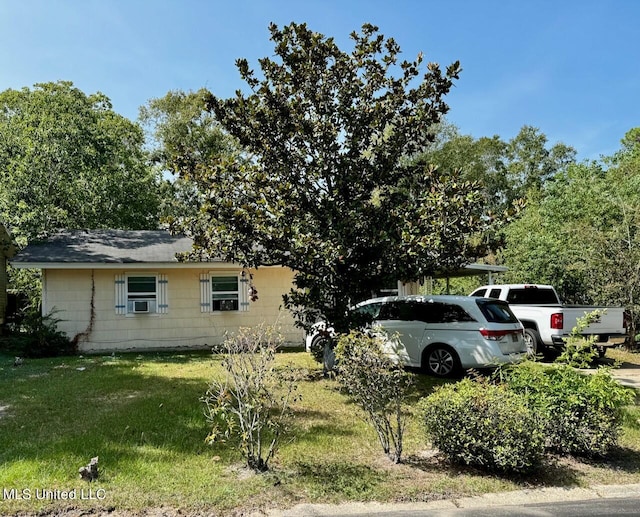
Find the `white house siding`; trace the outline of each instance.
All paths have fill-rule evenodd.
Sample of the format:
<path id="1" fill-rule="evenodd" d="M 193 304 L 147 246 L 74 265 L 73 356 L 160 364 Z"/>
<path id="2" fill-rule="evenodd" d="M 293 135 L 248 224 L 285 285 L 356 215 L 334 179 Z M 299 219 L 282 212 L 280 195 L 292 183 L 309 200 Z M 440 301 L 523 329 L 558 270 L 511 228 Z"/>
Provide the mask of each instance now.
<path id="1" fill-rule="evenodd" d="M 289 291 L 292 285 L 293 273 L 289 270 L 281 267 L 263 268 L 253 271 L 253 283 L 258 290 L 259 300 L 249 303 L 248 310 L 235 312 L 201 312 L 200 276 L 211 268 L 171 268 L 155 270 L 151 265 L 143 270 L 113 269 L 64 269 L 45 269 L 44 274 L 44 285 L 43 313 L 54 311 L 56 318 L 60 319 L 59 328 L 71 338 L 88 330 L 90 325 L 92 282 L 92 273 L 95 284 L 95 316 L 91 332 L 78 343 L 81 351 L 147 350 L 193 348 L 204 348 L 223 342 L 226 333 L 232 333 L 243 327 L 251 327 L 261 323 L 277 324 L 287 343 L 301 346 L 304 338 L 303 332 L 295 327 L 291 315 L 281 307 L 283 294 Z M 117 314 L 116 307 L 115 278 L 126 273 L 142 274 L 147 273 L 166 275 L 168 307 L 165 314 Z M 237 275 L 240 269 L 231 266 L 226 269 L 215 268 L 216 275 Z"/>

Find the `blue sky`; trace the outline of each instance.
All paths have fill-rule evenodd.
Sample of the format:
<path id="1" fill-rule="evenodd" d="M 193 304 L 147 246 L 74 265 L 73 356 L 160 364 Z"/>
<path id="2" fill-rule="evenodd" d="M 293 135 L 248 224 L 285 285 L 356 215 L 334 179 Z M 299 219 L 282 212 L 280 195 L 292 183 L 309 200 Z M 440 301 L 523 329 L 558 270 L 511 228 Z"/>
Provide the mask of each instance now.
<path id="1" fill-rule="evenodd" d="M 311 29 L 333 36 L 344 51 L 350 48 L 349 33 L 370 21 L 399 43 L 407 60 L 423 51 L 426 61 L 435 61 L 444 66 L 459 59 L 464 72 L 447 98 L 451 109 L 447 117 L 464 133 L 476 137 L 497 135 L 510 140 L 524 124 L 536 126 L 553 142 L 561 141 L 576 148 L 580 159 L 593 159 L 614 153 L 626 131 L 640 125 L 638 95 L 640 91 L 640 68 L 637 54 L 640 31 L 640 1 L 632 0 L 340 0 L 253 1 L 181 0 L 0 0 L 0 89 L 29 87 L 38 82 L 69 80 L 86 93 L 102 92 L 110 98 L 116 111 L 134 120 L 141 105 L 174 89 L 195 90 L 204 87 L 224 98 L 243 86 L 233 62 L 244 56 L 257 68 L 257 58 L 273 54 L 268 32 L 269 23 L 306 22 Z"/>

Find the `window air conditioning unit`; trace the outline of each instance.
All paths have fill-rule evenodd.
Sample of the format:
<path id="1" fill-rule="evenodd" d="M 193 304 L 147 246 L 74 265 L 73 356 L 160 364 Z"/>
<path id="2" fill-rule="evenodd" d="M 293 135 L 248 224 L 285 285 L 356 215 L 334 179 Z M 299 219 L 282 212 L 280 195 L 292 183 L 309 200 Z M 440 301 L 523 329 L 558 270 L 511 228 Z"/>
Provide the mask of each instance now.
<path id="1" fill-rule="evenodd" d="M 220 311 L 233 311 L 235 310 L 234 305 L 234 301 L 232 300 L 221 300 L 220 303 Z"/>
<path id="2" fill-rule="evenodd" d="M 133 303 L 133 312 L 136 313 L 149 313 L 149 301 L 147 300 L 134 300 Z"/>

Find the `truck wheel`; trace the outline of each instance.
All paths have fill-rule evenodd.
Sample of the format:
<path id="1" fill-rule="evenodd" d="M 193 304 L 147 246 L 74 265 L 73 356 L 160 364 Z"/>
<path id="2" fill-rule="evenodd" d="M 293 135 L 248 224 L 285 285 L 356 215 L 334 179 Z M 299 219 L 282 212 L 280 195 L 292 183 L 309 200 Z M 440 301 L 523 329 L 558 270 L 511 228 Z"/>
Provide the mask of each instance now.
<path id="1" fill-rule="evenodd" d="M 449 377 L 458 372 L 460 368 L 460 362 L 458 356 L 449 346 L 443 345 L 434 345 L 424 351 L 422 358 L 422 368 L 429 374 L 438 377 Z"/>
<path id="2" fill-rule="evenodd" d="M 540 340 L 540 335 L 536 330 L 528 328 L 524 328 L 524 338 L 527 349 L 527 355 L 530 357 L 535 357 L 538 351 Z"/>

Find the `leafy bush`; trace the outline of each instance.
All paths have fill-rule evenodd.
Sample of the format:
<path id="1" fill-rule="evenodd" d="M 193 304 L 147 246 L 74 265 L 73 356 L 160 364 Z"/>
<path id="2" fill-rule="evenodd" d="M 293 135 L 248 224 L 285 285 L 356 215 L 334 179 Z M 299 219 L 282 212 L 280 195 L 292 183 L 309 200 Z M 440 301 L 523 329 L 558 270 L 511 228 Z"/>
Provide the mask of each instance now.
<path id="1" fill-rule="evenodd" d="M 577 325 L 572 330 L 568 338 L 565 339 L 565 344 L 563 352 L 556 360 L 556 362 L 566 364 L 575 368 L 589 368 L 595 358 L 598 354 L 595 347 L 596 337 L 583 335 L 582 332 L 591 324 L 598 320 L 604 311 L 595 310 L 582 317 L 577 319 Z"/>
<path id="2" fill-rule="evenodd" d="M 396 463 L 400 463 L 403 446 L 403 437 L 406 424 L 406 414 L 402 407 L 412 380 L 411 376 L 399 365 L 394 363 L 383 351 L 384 346 L 388 339 L 386 335 L 353 331 L 339 337 L 336 349 L 338 380 L 344 389 L 365 413 L 368 420 L 375 429 L 384 452 Z"/>
<path id="3" fill-rule="evenodd" d="M 602 368 L 592 375 L 584 374 L 567 365 L 556 365 L 548 366 L 537 363 L 525 362 L 502 370 L 501 375 L 511 390 L 520 395 L 528 407 L 540 415 L 544 422 L 547 449 L 555 452 L 583 456 L 603 456 L 617 444 L 624 418 L 624 407 L 632 402 L 633 394 L 614 379 L 608 369 Z"/>
<path id="4" fill-rule="evenodd" d="M 4 351 L 17 356 L 35 358 L 74 355 L 77 351 L 76 347 L 65 334 L 57 329 L 57 325 L 61 320 L 55 316 L 53 311 L 46 315 L 42 315 L 38 309 L 29 306 L 19 318 L 20 324 L 9 327 L 9 336 L 4 347 Z"/>
<path id="5" fill-rule="evenodd" d="M 421 400 L 420 406 L 427 435 L 433 446 L 442 452 L 452 461 L 483 468 L 489 470 L 523 472 L 539 467 L 544 454 L 543 423 L 525 403 L 524 399 L 503 385 L 496 385 L 482 379 L 476 380 L 464 379 L 458 383 L 441 386 L 431 395 Z"/>
<path id="6" fill-rule="evenodd" d="M 241 449 L 249 468 L 260 472 L 268 470 L 270 460 L 274 455 L 287 426 L 290 413 L 290 405 L 297 387 L 294 372 L 289 368 L 275 369 L 275 352 L 284 340 L 270 327 L 259 326 L 252 329 L 241 328 L 237 334 L 227 337 L 223 346 L 226 356 L 222 364 L 227 374 L 224 380 L 214 379 L 203 399 L 206 409 L 205 413 L 212 428 L 206 442 L 211 443 L 234 438 L 239 439 Z"/>

